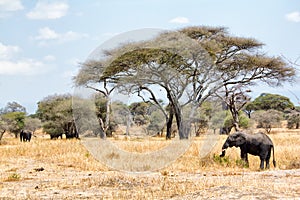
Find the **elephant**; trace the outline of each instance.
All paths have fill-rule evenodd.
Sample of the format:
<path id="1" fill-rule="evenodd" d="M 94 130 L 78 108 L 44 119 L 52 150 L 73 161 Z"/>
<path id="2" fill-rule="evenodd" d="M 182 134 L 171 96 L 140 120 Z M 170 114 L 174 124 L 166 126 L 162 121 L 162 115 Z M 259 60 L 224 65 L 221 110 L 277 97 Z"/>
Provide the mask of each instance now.
<path id="1" fill-rule="evenodd" d="M 58 139 L 60 137 L 62 140 L 62 135 L 64 134 L 60 133 L 58 134 L 50 134 L 51 141 L 53 139 Z"/>
<path id="2" fill-rule="evenodd" d="M 261 132 L 259 132 L 255 134 L 249 134 L 242 132 L 236 132 L 230 135 L 229 135 L 222 147 L 222 153 L 219 157 L 225 157 L 226 148 L 236 146 L 234 147 L 239 147 L 241 151 L 241 159 L 245 161 L 247 166 L 249 166 L 248 157 L 248 153 L 252 155 L 259 156 L 260 158 L 260 169 L 263 170 L 264 168 L 264 162 L 266 162 L 266 169 L 270 169 L 270 165 L 269 163 L 271 155 L 271 151 L 273 150 L 273 163 L 274 167 L 276 167 L 276 163 L 274 155 L 274 146 L 272 140 L 265 134 Z"/>
<path id="3" fill-rule="evenodd" d="M 20 141 L 23 142 L 21 141 L 26 142 L 26 141 L 30 142 L 32 134 L 30 131 L 27 131 L 21 130 L 20 135 Z"/>

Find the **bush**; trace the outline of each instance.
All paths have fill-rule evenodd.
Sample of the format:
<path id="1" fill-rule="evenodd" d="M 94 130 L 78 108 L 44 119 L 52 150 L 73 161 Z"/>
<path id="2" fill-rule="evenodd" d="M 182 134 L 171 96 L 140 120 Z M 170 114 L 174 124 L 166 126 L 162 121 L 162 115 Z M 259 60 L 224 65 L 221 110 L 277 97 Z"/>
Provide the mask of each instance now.
<path id="1" fill-rule="evenodd" d="M 268 132 L 266 133 L 270 133 L 272 127 L 280 127 L 281 125 L 281 120 L 283 120 L 283 113 L 279 111 L 275 110 L 266 110 L 268 111 L 262 110 L 258 110 L 260 111 L 255 111 L 253 114 L 253 118 L 257 123 L 257 128 L 263 128 Z"/>
<path id="2" fill-rule="evenodd" d="M 295 112 L 290 114 L 289 114 L 287 118 L 287 128 L 292 129 L 294 128 L 299 129 L 300 123 L 300 114 Z"/>
<path id="3" fill-rule="evenodd" d="M 221 157 L 218 155 L 214 154 L 213 157 L 213 161 L 218 164 L 223 166 L 226 167 L 230 166 L 230 160 L 228 156 Z"/>

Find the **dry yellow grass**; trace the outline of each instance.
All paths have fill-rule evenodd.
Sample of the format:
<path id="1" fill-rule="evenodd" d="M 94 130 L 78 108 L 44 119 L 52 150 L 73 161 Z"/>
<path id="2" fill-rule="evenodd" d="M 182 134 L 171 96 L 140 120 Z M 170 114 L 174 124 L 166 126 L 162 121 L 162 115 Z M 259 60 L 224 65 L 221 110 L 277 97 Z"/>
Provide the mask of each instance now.
<path id="1" fill-rule="evenodd" d="M 92 157 L 88 150 L 84 148 L 80 140 L 52 140 L 40 137 L 34 139 L 29 143 L 21 143 L 18 139 L 5 137 L 3 143 L 0 147 L 0 198 L 13 196 L 20 199 L 39 199 L 43 198 L 72 199 L 83 198 L 102 199 L 161 199 L 175 197 L 179 199 L 194 199 L 198 197 L 209 198 L 223 197 L 225 191 L 228 198 L 238 198 L 241 193 L 246 200 L 254 197 L 272 199 L 289 197 L 294 198 L 300 196 L 299 183 L 300 174 L 287 171 L 283 173 L 279 169 L 291 169 L 300 168 L 300 133 L 295 131 L 280 133 L 270 134 L 275 146 L 275 156 L 279 167 L 275 171 L 272 165 L 270 171 L 258 172 L 259 164 L 259 157 L 249 156 L 250 168 L 243 168 L 239 162 L 239 149 L 233 148 L 227 150 L 227 160 L 221 162 L 217 159 L 226 136 L 218 136 L 218 140 L 205 157 L 200 156 L 203 149 L 203 144 L 207 142 L 203 136 L 194 140 L 188 150 L 178 159 L 164 168 L 152 173 L 144 174 L 135 174 L 112 171 Z M 139 139 L 126 139 L 109 139 L 121 149 L 125 151 L 142 153 L 156 151 L 169 145 L 170 141 L 166 141 L 162 138 L 151 138 L 146 141 Z"/>
<path id="2" fill-rule="evenodd" d="M 204 136 L 194 139 L 190 147 L 184 155 L 183 155 L 170 166 L 165 169 L 168 169 L 178 171 L 191 172 L 207 170 L 222 170 L 230 168 L 237 170 L 242 168 L 245 170 L 241 165 L 240 160 L 240 152 L 239 148 L 229 148 L 226 154 L 229 162 L 225 163 L 216 162 L 213 158 L 219 155 L 223 144 L 227 137 L 226 135 L 220 135 L 217 140 L 211 148 L 209 148 L 209 153 L 204 157 L 199 155 L 203 149 L 203 145 L 207 142 Z M 279 133 L 279 129 L 275 129 L 273 134 L 268 135 L 273 141 L 275 148 L 275 158 L 277 162 L 277 169 L 285 169 L 300 168 L 300 131 L 291 130 L 291 131 L 284 130 L 284 132 Z M 165 141 L 164 138 L 154 138 L 146 141 L 139 140 L 139 141 L 134 140 L 130 141 L 126 140 L 113 140 L 113 143 L 121 149 L 131 152 L 149 152 L 159 150 L 167 146 L 171 141 Z M 250 165 L 248 170 L 253 171 L 257 171 L 260 163 L 259 157 L 255 156 L 249 155 L 249 161 Z M 228 167 L 224 167 L 225 164 Z"/>
<path id="3" fill-rule="evenodd" d="M 58 166 L 64 166 L 71 167 L 75 169 L 86 170 L 105 170 L 106 168 L 94 159 L 89 153 L 81 144 L 79 140 L 55 140 L 35 138 L 30 142 L 20 143 L 18 139 L 12 138 L 6 140 L 6 145 L 0 146 L 1 156 L 1 162 L 11 162 L 12 159 L 16 161 L 24 159 L 31 159 L 35 161 L 42 162 L 49 164 L 54 164 Z"/>
<path id="4" fill-rule="evenodd" d="M 20 143 L 18 139 L 12 138 L 5 138 L 5 144 L 0 146 L 1 154 L 1 164 L 7 162 L 13 158 L 17 160 L 20 158 L 28 158 L 43 162 L 51 163 L 63 166 L 73 167 L 74 169 L 85 170 L 98 170 L 96 171 L 108 170 L 108 168 L 104 166 L 90 155 L 89 151 L 82 146 L 80 140 L 53 140 L 41 138 L 35 138 L 29 143 Z M 166 169 L 170 169 L 176 171 L 193 172 L 196 170 L 209 170 L 213 169 L 222 170 L 225 168 L 221 163 L 217 162 L 213 159 L 214 155 L 220 155 L 221 147 L 227 136 L 218 136 L 218 140 L 213 147 L 209 149 L 210 151 L 204 158 L 199 156 L 199 154 L 202 149 L 204 139 L 201 137 L 195 138 L 191 144 L 189 149 L 178 159 L 171 166 L 167 166 Z M 298 132 L 292 131 L 290 132 L 271 134 L 270 136 L 274 143 L 275 147 L 275 157 L 277 161 L 279 169 L 283 169 L 300 168 L 300 133 Z M 143 153 L 151 152 L 159 150 L 167 146 L 172 141 L 167 141 L 163 138 L 154 138 L 144 141 L 141 139 L 137 140 L 111 139 L 113 143 L 121 149 L 125 151 Z M 227 149 L 227 154 L 229 162 L 224 164 L 231 168 L 242 168 L 235 162 L 239 160 L 240 149 L 236 148 Z M 249 159 L 250 165 L 248 170 L 257 170 L 259 165 L 259 157 L 249 155 Z"/>

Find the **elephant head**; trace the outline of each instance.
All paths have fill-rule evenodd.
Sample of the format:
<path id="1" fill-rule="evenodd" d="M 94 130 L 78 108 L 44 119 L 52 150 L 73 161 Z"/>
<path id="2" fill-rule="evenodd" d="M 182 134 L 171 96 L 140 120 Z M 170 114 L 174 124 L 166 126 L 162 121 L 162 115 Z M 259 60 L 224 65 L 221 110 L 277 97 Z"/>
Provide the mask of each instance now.
<path id="1" fill-rule="evenodd" d="M 234 133 L 228 136 L 228 137 L 222 147 L 222 154 L 220 155 L 221 157 L 225 156 L 225 152 L 228 147 L 234 147 L 232 146 L 238 147 L 243 146 L 241 145 L 245 144 L 246 140 L 246 136 L 245 134 L 240 132 L 235 132 L 237 133 Z"/>

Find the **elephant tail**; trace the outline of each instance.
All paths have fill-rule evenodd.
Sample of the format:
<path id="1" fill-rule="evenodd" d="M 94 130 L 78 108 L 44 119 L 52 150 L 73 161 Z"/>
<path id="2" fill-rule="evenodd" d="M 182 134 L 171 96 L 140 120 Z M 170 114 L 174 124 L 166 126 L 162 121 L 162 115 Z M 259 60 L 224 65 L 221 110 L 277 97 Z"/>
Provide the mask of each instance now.
<path id="1" fill-rule="evenodd" d="M 271 150 L 273 149 L 273 164 L 275 168 L 276 166 L 275 156 L 274 153 L 275 155 L 274 151 L 275 153 L 274 146 L 273 147 L 272 145 Z"/>

